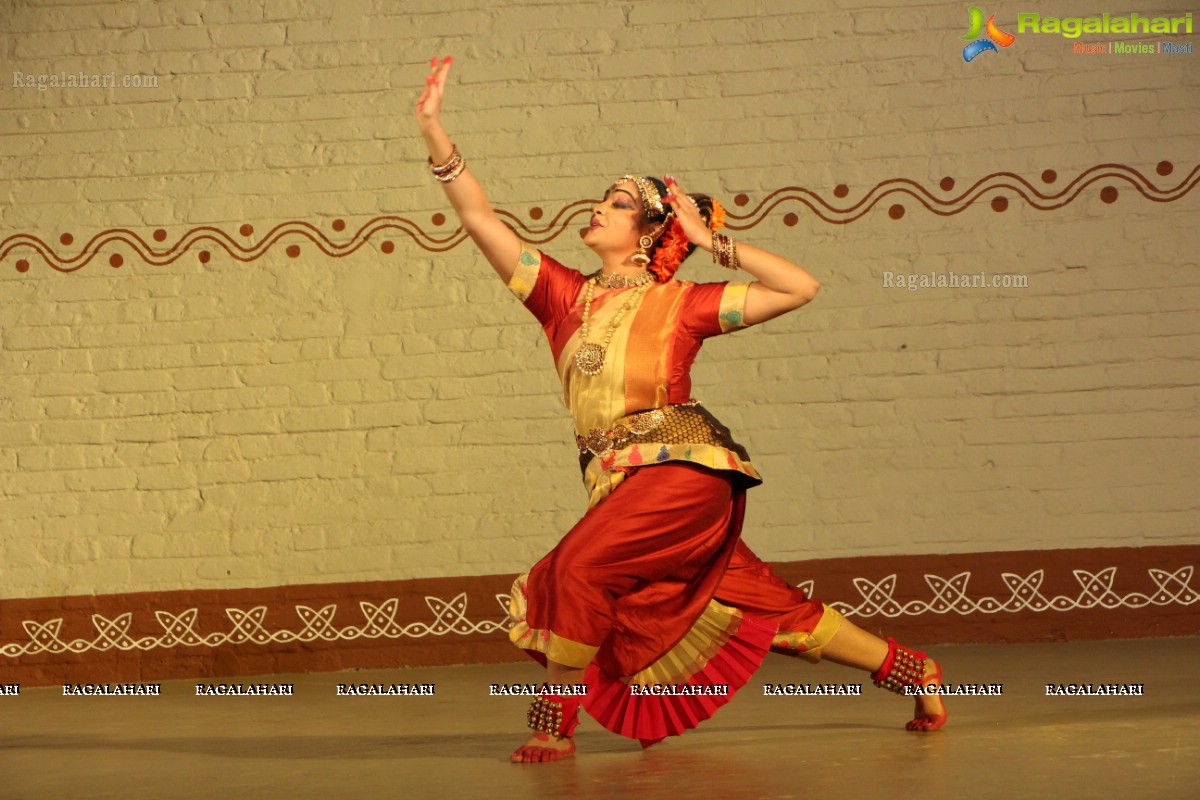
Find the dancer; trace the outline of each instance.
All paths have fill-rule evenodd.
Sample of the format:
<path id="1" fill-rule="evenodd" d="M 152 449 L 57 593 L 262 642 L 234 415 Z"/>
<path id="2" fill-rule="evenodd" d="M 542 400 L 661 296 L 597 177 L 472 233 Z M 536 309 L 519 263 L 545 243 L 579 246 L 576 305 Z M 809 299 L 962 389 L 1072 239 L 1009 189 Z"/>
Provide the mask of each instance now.
<path id="1" fill-rule="evenodd" d="M 580 236 L 601 262 L 598 271 L 586 276 L 525 245 L 494 213 L 481 186 L 443 128 L 441 110 L 452 59 L 434 59 L 415 112 L 434 176 L 442 185 L 463 227 L 500 277 L 544 327 L 575 428 L 590 508 L 572 530 L 512 588 L 510 639 L 546 666 L 549 688 L 587 685 L 583 698 L 562 689 L 536 698 L 527 716 L 534 735 L 511 756 L 518 763 L 551 761 L 572 755 L 580 704 L 605 727 L 650 745 L 706 720 L 749 679 L 769 650 L 849 665 L 871 672 L 877 685 L 902 694 L 942 684 L 941 668 L 926 655 L 868 633 L 776 576 L 739 539 L 747 489 L 762 482 L 747 453 L 711 414 L 690 397 L 690 367 L 704 339 L 770 320 L 809 303 L 820 288 L 815 278 L 797 264 L 719 233 L 725 211 L 707 195 L 687 195 L 675 180 L 626 175 L 609 185 Z M 681 262 L 698 248 L 712 253 L 715 263 L 750 275 L 751 283 L 693 283 L 673 279 Z M 947 718 L 939 695 L 918 693 L 909 731 L 936 731 Z"/>

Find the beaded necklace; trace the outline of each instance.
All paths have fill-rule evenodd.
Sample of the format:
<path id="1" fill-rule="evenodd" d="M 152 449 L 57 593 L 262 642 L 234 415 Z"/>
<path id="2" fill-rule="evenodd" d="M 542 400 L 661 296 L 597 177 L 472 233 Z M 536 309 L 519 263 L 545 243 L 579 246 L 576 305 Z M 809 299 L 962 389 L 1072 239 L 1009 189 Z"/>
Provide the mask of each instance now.
<path id="1" fill-rule="evenodd" d="M 589 330 L 590 311 L 594 290 L 598 282 L 594 276 L 587 283 L 584 312 L 581 319 L 580 334 L 581 344 L 575 355 L 575 363 L 581 373 L 591 376 L 599 374 L 604 366 L 607 349 L 623 317 L 645 293 L 651 284 L 651 280 L 644 282 L 632 292 L 610 323 L 602 344 L 587 341 Z"/>

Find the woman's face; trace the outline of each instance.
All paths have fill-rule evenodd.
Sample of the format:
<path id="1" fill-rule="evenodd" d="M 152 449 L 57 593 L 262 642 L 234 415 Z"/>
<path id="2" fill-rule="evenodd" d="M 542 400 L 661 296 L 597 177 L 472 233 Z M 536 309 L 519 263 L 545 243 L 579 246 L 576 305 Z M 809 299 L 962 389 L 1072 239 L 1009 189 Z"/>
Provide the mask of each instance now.
<path id="1" fill-rule="evenodd" d="M 635 184 L 631 180 L 615 184 L 607 190 L 602 201 L 593 208 L 589 226 L 583 234 L 583 240 L 592 250 L 602 257 L 607 254 L 627 257 L 632 255 L 638 247 L 638 240 L 644 232 L 645 225 L 641 199 Z"/>

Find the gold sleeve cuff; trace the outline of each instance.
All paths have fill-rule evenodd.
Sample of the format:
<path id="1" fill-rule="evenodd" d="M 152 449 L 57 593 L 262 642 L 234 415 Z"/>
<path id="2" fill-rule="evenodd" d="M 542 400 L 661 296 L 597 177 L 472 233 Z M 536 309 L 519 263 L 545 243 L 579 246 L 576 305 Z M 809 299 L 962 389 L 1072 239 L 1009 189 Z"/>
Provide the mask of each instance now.
<path id="1" fill-rule="evenodd" d="M 507 285 L 510 291 L 524 304 L 532 292 L 540 271 L 541 259 L 540 251 L 523 244 L 516 267 L 513 272 Z"/>
<path id="2" fill-rule="evenodd" d="M 721 332 L 725 333 L 747 327 L 744 318 L 744 311 L 749 284 L 731 283 L 726 285 L 721 298 L 719 313 L 719 319 Z"/>

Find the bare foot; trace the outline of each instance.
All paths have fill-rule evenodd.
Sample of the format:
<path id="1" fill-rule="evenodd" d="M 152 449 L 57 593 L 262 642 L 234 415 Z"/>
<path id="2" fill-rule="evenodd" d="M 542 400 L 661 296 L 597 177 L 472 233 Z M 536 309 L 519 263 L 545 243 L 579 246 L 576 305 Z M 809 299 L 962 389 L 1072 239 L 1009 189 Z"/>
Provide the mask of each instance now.
<path id="1" fill-rule="evenodd" d="M 555 761 L 572 756 L 575 751 L 575 745 L 572 737 L 558 737 L 547 734 L 537 730 L 526 742 L 511 755 L 510 759 L 511 763 L 534 763 Z"/>
<path id="2" fill-rule="evenodd" d="M 941 696 L 937 694 L 920 694 L 915 700 L 914 718 L 905 725 L 907 731 L 926 732 L 937 730 L 945 724 L 947 716 L 944 704 Z M 925 675 L 919 687 L 942 686 L 942 671 L 939 665 L 932 659 L 926 658 Z"/>

